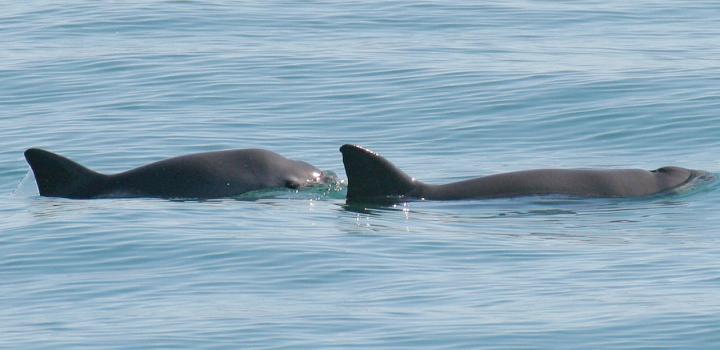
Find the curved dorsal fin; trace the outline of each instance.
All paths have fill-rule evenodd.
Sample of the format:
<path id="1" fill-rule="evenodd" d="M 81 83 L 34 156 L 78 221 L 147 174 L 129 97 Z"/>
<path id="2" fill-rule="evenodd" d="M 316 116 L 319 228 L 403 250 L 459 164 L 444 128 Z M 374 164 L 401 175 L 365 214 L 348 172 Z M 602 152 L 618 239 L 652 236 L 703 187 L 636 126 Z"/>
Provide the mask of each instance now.
<path id="1" fill-rule="evenodd" d="M 378 154 L 359 146 L 346 144 L 339 148 L 343 156 L 343 161 L 348 180 L 347 201 L 359 200 L 363 201 L 384 200 L 409 194 L 415 190 L 419 183 L 400 170 L 387 160 Z"/>
<path id="2" fill-rule="evenodd" d="M 104 186 L 106 176 L 93 171 L 71 160 L 56 154 L 40 149 L 32 148 L 25 151 L 24 155 L 31 167 L 37 183 L 40 195 L 51 197 L 60 197 L 81 199 L 82 198 L 91 198 L 99 194 Z"/>

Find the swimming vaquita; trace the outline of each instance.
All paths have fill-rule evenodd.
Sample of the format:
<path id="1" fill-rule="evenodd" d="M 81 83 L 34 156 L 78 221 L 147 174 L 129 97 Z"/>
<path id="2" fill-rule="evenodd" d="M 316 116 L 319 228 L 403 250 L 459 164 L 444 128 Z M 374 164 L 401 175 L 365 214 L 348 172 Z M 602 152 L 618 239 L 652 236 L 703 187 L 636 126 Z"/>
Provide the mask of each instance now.
<path id="1" fill-rule="evenodd" d="M 289 188 L 296 189 L 335 181 L 334 177 L 305 162 L 286 158 L 272 151 L 261 149 L 245 149 L 198 153 L 166 159 L 113 175 L 105 175 L 89 169 L 67 158 L 44 150 L 32 148 L 25 151 L 25 156 L 33 171 L 41 196 L 78 199 L 136 197 L 183 198 L 210 199 L 236 196 L 247 192 L 272 188 Z M 707 172 L 668 165 L 654 170 L 630 169 L 537 169 L 496 174 L 442 185 L 426 184 L 407 175 L 382 156 L 361 146 L 345 144 L 340 148 L 348 180 L 347 201 L 379 201 L 395 199 L 457 200 L 542 195 L 566 195 L 580 197 L 643 197 L 672 191 L 700 178 L 710 177 Z"/>

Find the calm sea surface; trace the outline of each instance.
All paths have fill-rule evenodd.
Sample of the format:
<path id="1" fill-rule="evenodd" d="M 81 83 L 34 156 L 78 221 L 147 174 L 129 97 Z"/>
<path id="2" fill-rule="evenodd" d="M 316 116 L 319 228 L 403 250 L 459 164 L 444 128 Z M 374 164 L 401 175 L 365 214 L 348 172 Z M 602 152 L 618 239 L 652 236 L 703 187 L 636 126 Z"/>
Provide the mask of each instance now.
<path id="1" fill-rule="evenodd" d="M 0 349 L 471 349 L 720 349 L 720 186 L 711 182 L 681 194 L 641 199 L 583 199 L 543 197 L 445 202 L 409 202 L 392 207 L 356 208 L 344 205 L 345 186 L 303 192 L 273 191 L 238 199 L 175 201 L 152 199 L 74 200 L 40 197 L 21 152 L 30 147 L 41 147 L 67 156 L 100 172 L 114 173 L 175 155 L 233 148 L 266 148 L 346 177 L 338 146 L 356 142 L 379 152 L 414 177 L 430 183 L 441 183 L 505 171 L 547 167 L 655 168 L 670 164 L 720 173 L 720 5 L 715 1 L 310 1 L 62 1 L 4 2 L 0 19 Z"/>

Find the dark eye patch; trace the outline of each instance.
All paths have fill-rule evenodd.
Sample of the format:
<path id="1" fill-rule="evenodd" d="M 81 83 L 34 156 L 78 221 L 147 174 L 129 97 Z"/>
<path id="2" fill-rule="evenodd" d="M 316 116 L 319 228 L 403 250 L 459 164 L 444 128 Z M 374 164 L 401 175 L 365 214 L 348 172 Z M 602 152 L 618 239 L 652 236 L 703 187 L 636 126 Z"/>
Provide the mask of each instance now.
<path id="1" fill-rule="evenodd" d="M 285 187 L 288 188 L 293 189 L 297 189 L 300 187 L 300 183 L 296 181 L 292 180 L 286 180 L 285 183 Z"/>

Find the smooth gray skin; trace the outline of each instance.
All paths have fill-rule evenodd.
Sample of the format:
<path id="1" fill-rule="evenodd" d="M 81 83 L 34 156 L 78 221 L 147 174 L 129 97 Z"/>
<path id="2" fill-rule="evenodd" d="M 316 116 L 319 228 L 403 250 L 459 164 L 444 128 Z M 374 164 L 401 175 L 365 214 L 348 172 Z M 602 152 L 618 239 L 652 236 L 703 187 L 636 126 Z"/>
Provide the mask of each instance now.
<path id="1" fill-rule="evenodd" d="M 398 169 L 391 163 L 376 153 L 357 145 L 343 145 L 340 149 L 348 178 L 348 200 L 365 201 L 382 200 L 393 197 L 421 198 L 431 200 L 450 200 L 480 198 L 491 198 L 554 194 L 584 197 L 642 197 L 669 191 L 689 182 L 704 172 L 672 166 L 668 166 L 650 171 L 638 169 L 598 170 L 590 169 L 539 169 L 496 174 L 469 180 L 441 185 L 426 184 L 412 178 Z"/>
<path id="2" fill-rule="evenodd" d="M 27 149 L 25 156 L 32 169 L 42 196 L 72 198 L 77 199 L 134 197 L 184 198 L 201 199 L 230 197 L 251 191 L 269 188 L 296 188 L 325 182 L 327 179 L 323 172 L 308 163 L 288 159 L 276 153 L 261 149 L 231 150 L 185 155 L 156 162 L 114 175 L 106 175 L 95 172 L 59 155 L 39 149 Z"/>

